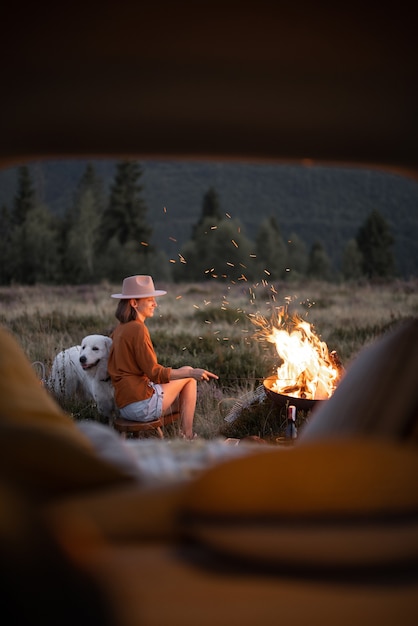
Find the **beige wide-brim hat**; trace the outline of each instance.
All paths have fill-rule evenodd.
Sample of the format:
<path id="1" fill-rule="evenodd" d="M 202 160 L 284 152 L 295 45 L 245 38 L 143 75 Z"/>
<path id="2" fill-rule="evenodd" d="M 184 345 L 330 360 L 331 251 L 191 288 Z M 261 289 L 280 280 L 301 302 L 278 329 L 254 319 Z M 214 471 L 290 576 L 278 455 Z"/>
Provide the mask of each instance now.
<path id="1" fill-rule="evenodd" d="M 168 292 L 155 289 L 153 280 L 151 276 L 143 275 L 137 275 L 135 276 L 128 277 L 123 280 L 122 293 L 112 294 L 112 298 L 124 299 L 154 297 L 164 295 Z"/>

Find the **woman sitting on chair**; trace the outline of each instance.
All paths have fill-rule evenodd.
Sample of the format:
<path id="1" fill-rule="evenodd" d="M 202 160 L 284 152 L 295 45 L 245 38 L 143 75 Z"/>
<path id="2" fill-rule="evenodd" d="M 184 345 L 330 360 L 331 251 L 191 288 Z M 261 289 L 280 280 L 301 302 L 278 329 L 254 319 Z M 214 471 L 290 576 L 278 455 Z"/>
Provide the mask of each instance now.
<path id="1" fill-rule="evenodd" d="M 179 411 L 181 416 L 182 436 L 190 440 L 194 437 L 193 424 L 197 393 L 197 380 L 217 379 L 218 376 L 204 369 L 185 366 L 177 369 L 162 366 L 158 362 L 148 329 L 145 324 L 146 319 L 152 317 L 157 306 L 156 297 L 164 295 L 166 291 L 156 290 L 151 276 L 137 275 L 123 279 L 122 293 L 112 294 L 111 298 L 120 298 L 115 315 L 120 322 L 112 334 L 113 341 L 108 362 L 108 369 L 115 392 L 115 400 L 123 419 L 145 422 L 154 420 L 172 411 Z"/>

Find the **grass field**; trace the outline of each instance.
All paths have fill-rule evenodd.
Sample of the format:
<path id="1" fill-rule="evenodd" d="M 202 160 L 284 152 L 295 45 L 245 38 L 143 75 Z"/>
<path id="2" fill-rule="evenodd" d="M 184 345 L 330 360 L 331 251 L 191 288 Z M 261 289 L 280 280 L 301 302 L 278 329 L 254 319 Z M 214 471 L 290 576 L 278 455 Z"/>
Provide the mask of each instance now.
<path id="1" fill-rule="evenodd" d="M 418 316 L 418 281 L 373 285 L 332 285 L 327 283 L 275 284 L 273 289 L 267 284 L 251 285 L 244 283 L 234 286 L 214 281 L 201 284 L 156 285 L 167 290 L 168 294 L 158 299 L 159 306 L 153 319 L 147 321 L 160 364 L 177 367 L 186 364 L 208 368 L 220 375 L 219 383 L 200 383 L 195 422 L 197 432 L 208 439 L 221 433 L 231 435 L 238 434 L 225 427 L 224 417 L 237 400 L 253 391 L 278 366 L 278 358 L 273 345 L 255 338 L 256 328 L 250 318 L 257 312 L 269 319 L 278 307 L 286 305 L 290 313 L 296 313 L 313 325 L 318 336 L 327 343 L 329 350 L 336 350 L 346 368 L 361 349 L 402 319 Z M 109 295 L 119 291 L 120 285 L 101 284 L 92 286 L 62 286 L 0 287 L 0 323 L 14 334 L 31 362 L 40 361 L 48 374 L 55 353 L 78 343 L 87 334 L 109 334 L 117 323 L 114 314 L 117 302 Z M 77 418 L 97 418 L 95 407 L 77 404 L 76 400 L 63 406 Z M 263 426 L 258 415 L 256 421 L 241 434 L 266 435 L 272 426 Z"/>

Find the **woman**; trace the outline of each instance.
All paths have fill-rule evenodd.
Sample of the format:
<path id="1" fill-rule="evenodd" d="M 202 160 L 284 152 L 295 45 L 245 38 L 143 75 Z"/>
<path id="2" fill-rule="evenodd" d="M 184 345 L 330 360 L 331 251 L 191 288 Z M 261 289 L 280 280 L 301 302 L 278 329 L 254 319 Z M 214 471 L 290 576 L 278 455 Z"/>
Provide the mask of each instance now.
<path id="1" fill-rule="evenodd" d="M 186 366 L 176 369 L 158 364 L 157 359 L 150 335 L 145 323 L 146 319 L 152 317 L 157 306 L 155 298 L 164 295 L 167 291 L 155 290 L 151 276 L 137 275 L 123 279 L 122 293 L 112 294 L 111 298 L 120 298 L 115 315 L 120 323 L 111 335 L 113 340 L 108 363 L 108 369 L 115 392 L 115 400 L 120 412 L 121 417 L 136 421 L 152 421 L 171 411 L 180 411 L 183 437 L 193 439 L 193 423 L 197 392 L 197 380 L 217 379 L 218 376 L 204 369 Z"/>

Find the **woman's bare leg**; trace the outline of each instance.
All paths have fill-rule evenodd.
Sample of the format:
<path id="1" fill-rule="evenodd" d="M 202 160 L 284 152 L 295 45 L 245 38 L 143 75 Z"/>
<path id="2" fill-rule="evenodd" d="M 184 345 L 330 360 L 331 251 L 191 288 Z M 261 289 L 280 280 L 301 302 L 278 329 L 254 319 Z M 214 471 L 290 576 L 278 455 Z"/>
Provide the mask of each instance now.
<path id="1" fill-rule="evenodd" d="M 164 392 L 163 405 L 162 409 L 164 414 L 168 412 L 168 409 L 180 409 L 182 429 L 186 438 L 193 438 L 193 422 L 197 396 L 197 384 L 195 379 L 188 378 L 171 381 L 161 385 Z"/>

